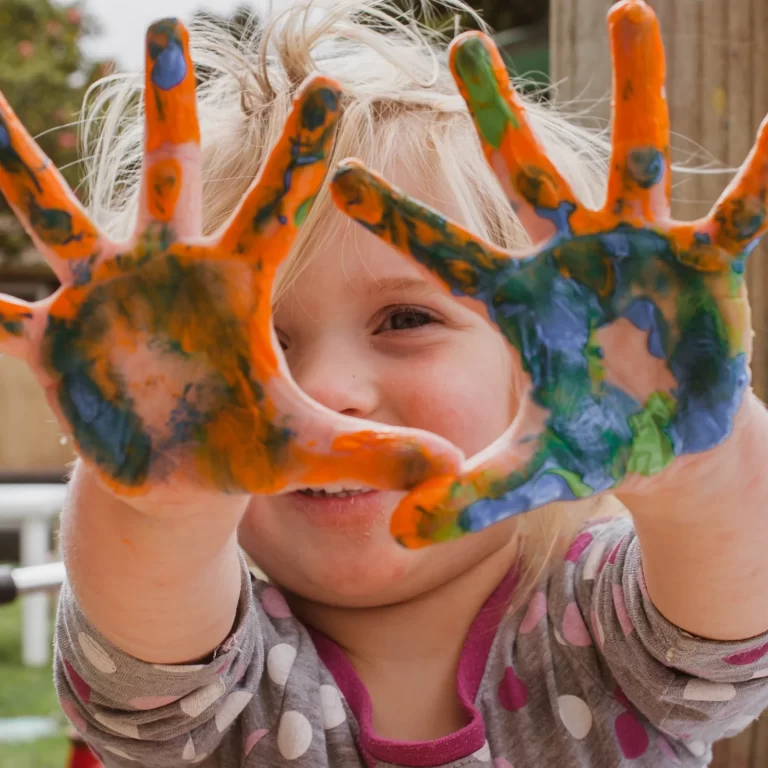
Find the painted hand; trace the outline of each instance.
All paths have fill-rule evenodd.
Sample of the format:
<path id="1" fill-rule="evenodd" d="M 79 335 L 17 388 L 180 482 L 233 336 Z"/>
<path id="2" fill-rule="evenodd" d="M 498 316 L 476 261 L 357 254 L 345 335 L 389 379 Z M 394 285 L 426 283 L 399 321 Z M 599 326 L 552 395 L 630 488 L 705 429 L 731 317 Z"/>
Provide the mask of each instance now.
<path id="1" fill-rule="evenodd" d="M 613 488 L 658 485 L 660 473 L 685 455 L 706 451 L 726 439 L 749 384 L 750 318 L 744 279 L 745 260 L 766 228 L 766 187 L 768 183 L 768 122 L 743 169 L 706 219 L 687 224 L 670 220 L 669 116 L 665 99 L 663 48 L 655 14 L 642 0 L 624 0 L 613 7 L 609 17 L 615 72 L 615 94 L 613 152 L 605 206 L 597 212 L 583 206 L 533 136 L 523 105 L 510 86 L 501 57 L 489 39 L 473 32 L 456 40 L 450 53 L 454 75 L 472 114 L 488 159 L 535 245 L 524 253 L 503 252 L 407 197 L 352 160 L 339 169 L 334 182 L 335 201 L 347 214 L 436 275 L 454 294 L 478 300 L 519 356 L 519 375 L 526 384 L 516 421 L 498 442 L 468 462 L 460 476 L 431 480 L 408 496 L 393 517 L 392 532 L 408 548 L 451 539 L 553 501 L 581 499 Z"/>
<path id="2" fill-rule="evenodd" d="M 227 224 L 211 237 L 201 237 L 202 184 L 194 70 L 189 54 L 187 30 L 174 19 L 152 25 L 147 38 L 145 155 L 138 225 L 128 243 L 113 243 L 95 227 L 66 185 L 0 96 L 0 188 L 63 285 L 48 300 L 30 305 L 6 296 L 0 299 L 0 350 L 28 359 L 46 389 L 49 401 L 81 455 L 116 493 L 182 501 L 185 491 L 273 493 L 334 482 L 406 490 L 433 475 L 457 469 L 463 459 L 456 448 L 430 434 L 405 430 L 377 430 L 375 425 L 335 414 L 306 398 L 289 376 L 273 334 L 270 303 L 273 278 L 327 172 L 326 159 L 339 111 L 340 94 L 334 82 L 317 76 L 302 88 L 282 135 L 258 177 Z"/>

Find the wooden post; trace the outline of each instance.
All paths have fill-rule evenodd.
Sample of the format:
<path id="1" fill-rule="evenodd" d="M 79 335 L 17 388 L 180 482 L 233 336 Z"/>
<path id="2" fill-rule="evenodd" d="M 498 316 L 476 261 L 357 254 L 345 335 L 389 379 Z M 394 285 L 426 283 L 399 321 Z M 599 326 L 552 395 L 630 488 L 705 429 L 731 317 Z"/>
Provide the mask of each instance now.
<path id="1" fill-rule="evenodd" d="M 736 169 L 743 162 L 755 139 L 758 126 L 768 111 L 768 69 L 763 48 L 768 37 L 768 2 L 764 0 L 648 0 L 659 16 L 667 54 L 668 89 L 673 132 L 674 162 L 696 168 L 705 166 Z M 610 111 L 611 74 L 606 19 L 612 0 L 550 0 L 552 80 L 560 84 L 558 100 L 562 105 L 571 102 L 581 111 L 585 109 L 585 100 L 592 100 L 591 116 L 607 121 Z M 748 282 L 756 337 L 752 366 L 754 387 L 765 401 L 768 396 L 768 249 L 765 244 L 749 258 Z M 734 739 L 716 744 L 713 768 L 763 768 L 768 765 L 768 716 Z M 696 218 L 706 212 L 732 177 L 727 174 L 694 175 L 676 172 L 674 214 L 679 218 Z"/>
<path id="2" fill-rule="evenodd" d="M 768 3 L 764 0 L 648 0 L 659 15 L 667 53 L 668 87 L 673 132 L 674 161 L 690 168 L 735 169 L 743 162 L 755 139 L 758 126 L 768 111 L 768 69 L 763 48 L 768 37 Z M 552 81 L 560 83 L 558 101 L 584 110 L 586 102 L 592 102 L 591 115 L 607 121 L 610 110 L 611 74 L 606 19 L 612 0 L 550 0 Z M 750 258 L 748 280 L 756 338 L 752 367 L 755 390 L 768 401 L 768 249 L 765 245 Z M 677 218 L 694 218 L 705 213 L 731 179 L 730 174 L 695 174 L 678 172 L 674 176 L 676 201 L 674 211 Z"/>

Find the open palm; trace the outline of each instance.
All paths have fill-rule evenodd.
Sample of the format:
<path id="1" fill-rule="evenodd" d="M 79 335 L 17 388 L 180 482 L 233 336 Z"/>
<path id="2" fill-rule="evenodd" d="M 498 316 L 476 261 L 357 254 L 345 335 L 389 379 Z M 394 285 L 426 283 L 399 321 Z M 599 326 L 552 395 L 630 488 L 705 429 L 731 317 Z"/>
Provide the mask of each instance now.
<path id="1" fill-rule="evenodd" d="M 334 414 L 307 398 L 292 381 L 274 339 L 270 304 L 272 282 L 327 172 L 326 158 L 340 109 L 340 92 L 334 82 L 316 76 L 301 90 L 282 135 L 261 172 L 228 223 L 212 237 L 201 237 L 202 182 L 194 74 L 185 27 L 173 19 L 155 24 L 148 32 L 145 104 L 146 119 L 145 152 L 139 215 L 134 236 L 126 243 L 113 243 L 94 224 L 0 96 L 0 188 L 63 285 L 50 299 L 31 305 L 4 296 L 0 301 L 0 350 L 26 358 L 43 383 L 52 407 L 82 456 L 116 492 L 182 502 L 186 491 L 268 493 L 333 483 L 404 489 L 459 465 L 460 451 L 429 434 L 405 430 L 378 431 L 375 425 Z"/>
<path id="2" fill-rule="evenodd" d="M 664 55 L 656 16 L 643 0 L 624 0 L 613 7 L 609 19 L 613 47 L 615 99 L 613 149 L 606 202 L 599 212 L 583 206 L 534 138 L 523 105 L 511 87 L 501 56 L 487 37 L 473 32 L 456 40 L 450 53 L 454 76 L 471 111 L 488 159 L 536 245 L 522 254 L 503 252 L 406 196 L 353 160 L 340 169 L 334 181 L 335 200 L 350 216 L 437 275 L 454 294 L 478 300 L 478 309 L 490 315 L 519 357 L 519 374 L 526 388 L 515 423 L 497 443 L 468 462 L 461 476 L 431 480 L 405 500 L 393 518 L 392 531 L 404 545 L 415 547 L 477 531 L 500 520 L 560 500 L 573 500 L 657 476 L 680 456 L 709 450 L 727 438 L 749 382 L 750 322 L 744 275 L 745 260 L 766 228 L 766 185 L 768 181 L 768 123 L 740 174 L 706 220 L 683 224 L 670 219 L 671 179 L 668 112 L 664 90 Z"/>

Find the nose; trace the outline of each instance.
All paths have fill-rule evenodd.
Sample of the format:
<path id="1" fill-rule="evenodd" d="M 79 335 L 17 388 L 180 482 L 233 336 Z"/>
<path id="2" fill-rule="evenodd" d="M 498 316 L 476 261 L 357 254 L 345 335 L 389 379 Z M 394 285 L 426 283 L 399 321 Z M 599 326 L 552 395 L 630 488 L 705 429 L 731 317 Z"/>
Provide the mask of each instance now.
<path id="1" fill-rule="evenodd" d="M 337 413 L 359 418 L 373 419 L 380 407 L 379 389 L 374 368 L 366 351 L 338 337 L 313 345 L 311 349 L 303 349 L 299 360 L 288 360 L 293 378 L 305 393 L 314 400 Z"/>

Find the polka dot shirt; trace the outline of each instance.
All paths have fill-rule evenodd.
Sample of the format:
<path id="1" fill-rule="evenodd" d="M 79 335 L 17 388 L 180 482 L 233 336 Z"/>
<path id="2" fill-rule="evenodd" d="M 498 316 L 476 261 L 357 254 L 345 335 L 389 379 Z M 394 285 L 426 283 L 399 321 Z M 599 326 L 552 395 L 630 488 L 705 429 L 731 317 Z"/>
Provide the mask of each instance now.
<path id="1" fill-rule="evenodd" d="M 208 664 L 168 666 L 145 664 L 122 653 L 91 627 L 67 588 L 63 589 L 57 625 L 55 679 L 63 710 L 108 767 L 201 765 L 234 768 L 257 766 L 335 767 L 441 766 L 447 768 L 489 768 L 617 766 L 707 766 L 713 742 L 744 730 L 768 705 L 768 636 L 737 643 L 720 643 L 693 637 L 667 622 L 651 603 L 645 587 L 638 544 L 629 518 L 590 522 L 522 610 L 511 614 L 507 608 L 515 587 L 515 573 L 508 574 L 477 615 L 462 651 L 456 684 L 467 722 L 458 732 L 427 743 L 400 742 L 379 738 L 372 727 L 374 702 L 336 643 L 296 621 L 279 590 L 254 579 L 243 565 L 243 585 L 235 629 Z"/>

